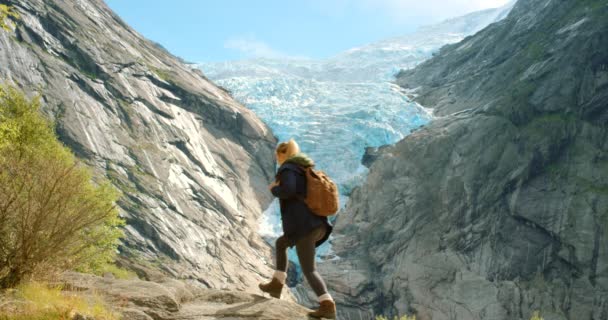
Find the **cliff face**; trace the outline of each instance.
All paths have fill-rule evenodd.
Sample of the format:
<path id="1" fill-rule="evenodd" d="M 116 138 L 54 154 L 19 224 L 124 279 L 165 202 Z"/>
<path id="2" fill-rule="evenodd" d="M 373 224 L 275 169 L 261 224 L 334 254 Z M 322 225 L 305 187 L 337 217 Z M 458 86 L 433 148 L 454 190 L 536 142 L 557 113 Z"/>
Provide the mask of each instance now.
<path id="1" fill-rule="evenodd" d="M 270 256 L 270 249 L 257 234 L 257 218 L 271 201 L 270 193 L 264 191 L 274 172 L 273 148 L 276 141 L 269 129 L 251 112 L 233 100 L 230 95 L 210 82 L 198 71 L 189 67 L 160 47 L 145 39 L 126 25 L 100 0 L 5 0 L 0 3 L 12 5 L 20 15 L 14 31 L 0 31 L 0 78 L 18 85 L 29 92 L 40 92 L 45 112 L 55 120 L 60 139 L 99 173 L 108 177 L 124 194 L 119 204 L 122 214 L 127 219 L 126 236 L 121 254 L 123 261 L 151 279 L 159 270 L 174 277 L 194 279 L 214 288 L 249 289 L 271 271 L 264 263 Z"/>
<path id="2" fill-rule="evenodd" d="M 374 157 L 366 183 L 353 191 L 350 201 L 338 218 L 333 248 L 341 258 L 323 263 L 321 272 L 329 275 L 330 288 L 342 302 L 343 315 L 355 319 L 369 319 L 364 310 L 368 308 L 385 313 L 418 314 L 417 319 L 529 319 L 534 310 L 539 310 L 545 319 L 608 319 L 608 49 L 608 4 L 604 1 L 580 0 L 520 0 L 507 18 L 456 44 L 444 47 L 435 57 L 412 70 L 401 72 L 396 82 L 413 92 L 416 100 L 440 117 L 394 145 L 382 148 Z"/>

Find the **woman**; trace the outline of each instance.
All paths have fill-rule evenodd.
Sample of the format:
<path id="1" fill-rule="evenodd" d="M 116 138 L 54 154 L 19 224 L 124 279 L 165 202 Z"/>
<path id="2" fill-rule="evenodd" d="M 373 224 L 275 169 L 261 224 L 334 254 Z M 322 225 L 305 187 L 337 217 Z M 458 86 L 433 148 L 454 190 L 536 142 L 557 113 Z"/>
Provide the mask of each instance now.
<path id="1" fill-rule="evenodd" d="M 308 314 L 313 317 L 335 319 L 336 315 L 335 303 L 330 295 L 322 278 L 316 270 L 315 255 L 315 248 L 327 240 L 333 228 L 327 218 L 315 215 L 304 202 L 303 198 L 306 194 L 306 181 L 305 168 L 314 166 L 314 162 L 309 157 L 302 153 L 295 140 L 291 139 L 287 142 L 280 143 L 276 150 L 277 161 L 280 165 L 275 180 L 269 187 L 272 194 L 280 199 L 280 203 L 283 235 L 276 240 L 276 270 L 272 279 L 269 283 L 259 285 L 261 290 L 268 293 L 273 297 L 280 298 L 281 292 L 287 276 L 287 248 L 295 245 L 297 254 L 305 277 L 318 297 L 320 308 Z"/>

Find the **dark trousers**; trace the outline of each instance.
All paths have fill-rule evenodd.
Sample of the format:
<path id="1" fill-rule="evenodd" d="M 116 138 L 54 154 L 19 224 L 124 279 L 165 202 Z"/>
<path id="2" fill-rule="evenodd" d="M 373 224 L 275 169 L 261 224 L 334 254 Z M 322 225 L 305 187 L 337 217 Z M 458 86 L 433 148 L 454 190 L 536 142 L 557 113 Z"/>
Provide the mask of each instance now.
<path id="1" fill-rule="evenodd" d="M 321 226 L 313 230 L 308 234 L 298 239 L 295 243 L 296 250 L 301 267 L 305 277 L 315 293 L 319 296 L 327 293 L 327 287 L 320 275 L 316 270 L 315 251 L 316 242 L 322 238 L 326 232 L 326 225 L 321 225 Z M 287 248 L 293 245 L 286 236 L 281 236 L 276 241 L 276 270 L 286 272 L 288 264 L 287 257 Z"/>

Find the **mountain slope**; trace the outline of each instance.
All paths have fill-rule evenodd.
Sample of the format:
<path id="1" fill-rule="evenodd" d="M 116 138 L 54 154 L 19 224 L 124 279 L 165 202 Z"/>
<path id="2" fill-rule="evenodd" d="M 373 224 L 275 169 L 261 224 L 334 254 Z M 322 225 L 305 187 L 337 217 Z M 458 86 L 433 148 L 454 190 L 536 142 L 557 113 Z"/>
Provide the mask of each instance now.
<path id="1" fill-rule="evenodd" d="M 342 307 L 352 319 L 368 319 L 372 316 L 357 316 L 369 307 L 377 312 L 417 314 L 417 319 L 529 319 L 534 310 L 540 310 L 544 319 L 608 319 L 608 50 L 608 5 L 605 1 L 585 0 L 519 0 L 507 18 L 458 43 L 444 47 L 436 56 L 414 69 L 401 72 L 396 80 L 426 107 L 433 108 L 438 118 L 394 145 L 383 148 L 376 156 L 364 185 L 354 190 L 336 225 L 336 233 L 344 235 L 331 243 L 340 260 L 323 262 L 320 273 L 329 274 L 329 286 L 342 302 Z"/>
<path id="2" fill-rule="evenodd" d="M 195 279 L 210 287 L 250 289 L 271 271 L 266 265 L 270 250 L 257 234 L 257 218 L 272 199 L 265 189 L 274 172 L 273 148 L 276 140 L 268 128 L 250 111 L 233 100 L 230 95 L 207 80 L 200 72 L 185 65 L 159 46 L 145 39 L 126 25 L 100 0 L 44 0 L 4 1 L 0 3 L 12 5 L 20 15 L 14 31 L 0 31 L 0 78 L 41 94 L 45 112 L 56 121 L 59 136 L 77 155 L 95 168 L 98 174 L 107 176 L 124 194 L 119 204 L 122 215 L 127 219 L 126 238 L 121 249 L 121 258 L 145 277 L 155 278 L 160 271 L 173 277 Z"/>

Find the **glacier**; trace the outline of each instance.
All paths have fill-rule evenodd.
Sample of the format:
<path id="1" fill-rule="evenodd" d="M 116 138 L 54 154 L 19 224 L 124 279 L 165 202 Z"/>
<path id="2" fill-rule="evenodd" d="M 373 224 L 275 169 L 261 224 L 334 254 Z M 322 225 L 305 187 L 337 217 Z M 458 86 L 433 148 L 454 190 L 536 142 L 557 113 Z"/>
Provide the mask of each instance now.
<path id="1" fill-rule="evenodd" d="M 345 204 L 351 190 L 362 182 L 368 171 L 360 162 L 366 148 L 396 143 L 413 130 L 433 120 L 432 112 L 412 102 L 401 88 L 392 83 L 394 76 L 399 70 L 411 68 L 429 58 L 444 45 L 461 41 L 464 37 L 474 34 L 488 25 L 504 18 L 513 6 L 514 1 L 500 8 L 484 10 L 422 28 L 411 34 L 381 41 L 349 50 L 326 59 L 287 58 L 283 59 L 258 58 L 249 60 L 202 63 L 196 65 L 210 79 L 230 92 L 236 99 L 255 112 L 273 131 L 281 142 L 293 137 L 299 144 L 302 150 L 315 160 L 317 168 L 329 174 L 339 186 L 341 206 Z M 270 243 L 282 233 L 281 228 L 278 200 L 266 210 L 260 223 L 260 232 Z M 319 257 L 327 259 L 337 258 L 331 252 L 329 241 L 318 249 Z M 295 253 L 290 249 L 290 261 L 298 261 Z M 334 219 L 340 219 L 339 213 Z"/>

